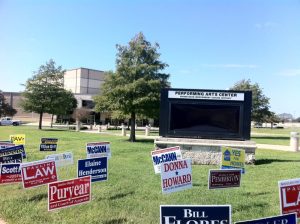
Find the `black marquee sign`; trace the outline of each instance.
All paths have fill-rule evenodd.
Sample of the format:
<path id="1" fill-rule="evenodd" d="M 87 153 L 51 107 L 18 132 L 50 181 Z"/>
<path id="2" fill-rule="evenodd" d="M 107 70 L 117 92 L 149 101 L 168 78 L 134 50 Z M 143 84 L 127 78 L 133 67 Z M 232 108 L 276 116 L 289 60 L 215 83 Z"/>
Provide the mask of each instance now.
<path id="1" fill-rule="evenodd" d="M 199 138 L 216 139 L 250 140 L 251 115 L 252 95 L 252 91 L 237 91 L 215 90 L 180 89 L 173 89 L 163 89 L 161 92 L 160 119 L 160 128 L 159 135 L 165 137 Z"/>

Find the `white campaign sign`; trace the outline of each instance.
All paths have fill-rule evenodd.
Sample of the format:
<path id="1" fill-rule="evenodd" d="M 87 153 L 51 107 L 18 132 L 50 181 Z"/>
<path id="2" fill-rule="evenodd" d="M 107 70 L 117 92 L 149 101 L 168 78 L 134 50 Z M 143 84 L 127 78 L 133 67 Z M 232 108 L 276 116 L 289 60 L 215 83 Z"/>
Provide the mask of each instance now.
<path id="1" fill-rule="evenodd" d="M 74 161 L 72 152 L 65 152 L 67 153 L 55 154 L 54 154 L 46 156 L 46 159 L 54 159 L 55 161 L 55 163 L 56 167 L 60 167 L 74 164 Z"/>
<path id="2" fill-rule="evenodd" d="M 93 143 L 88 143 L 86 144 L 87 158 L 102 157 L 108 157 L 109 160 L 111 157 L 110 142 L 91 142 Z M 94 156 L 92 156 L 90 155 L 93 154 L 98 154 Z M 98 155 L 103 154 L 100 156 Z"/>
<path id="3" fill-rule="evenodd" d="M 176 161 L 182 159 L 182 156 L 181 151 L 179 146 L 174 146 L 176 147 L 173 147 L 162 149 L 155 150 L 151 152 L 153 164 L 154 166 L 155 174 L 159 174 L 160 172 L 160 164 L 166 162 Z"/>
<path id="4" fill-rule="evenodd" d="M 161 164 L 161 179 L 162 193 L 170 193 L 187 189 L 192 188 L 192 166 L 191 159 L 183 159 L 185 160 L 180 160 Z"/>

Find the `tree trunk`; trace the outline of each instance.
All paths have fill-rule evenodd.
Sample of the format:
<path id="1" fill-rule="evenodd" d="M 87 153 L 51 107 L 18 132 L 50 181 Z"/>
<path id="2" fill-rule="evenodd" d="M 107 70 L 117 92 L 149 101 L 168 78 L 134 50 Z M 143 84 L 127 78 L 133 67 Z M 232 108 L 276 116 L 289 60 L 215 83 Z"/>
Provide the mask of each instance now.
<path id="1" fill-rule="evenodd" d="M 51 118 L 51 128 L 53 128 L 53 117 L 54 115 L 52 113 Z"/>
<path id="2" fill-rule="evenodd" d="M 39 125 L 38 129 L 42 129 L 42 124 L 43 112 L 40 112 L 39 115 L 40 115 L 39 118 Z"/>
<path id="3" fill-rule="evenodd" d="M 136 141 L 135 130 L 135 126 L 136 116 L 135 112 L 132 112 L 131 115 L 131 123 L 130 136 L 129 140 L 132 142 L 135 142 Z"/>

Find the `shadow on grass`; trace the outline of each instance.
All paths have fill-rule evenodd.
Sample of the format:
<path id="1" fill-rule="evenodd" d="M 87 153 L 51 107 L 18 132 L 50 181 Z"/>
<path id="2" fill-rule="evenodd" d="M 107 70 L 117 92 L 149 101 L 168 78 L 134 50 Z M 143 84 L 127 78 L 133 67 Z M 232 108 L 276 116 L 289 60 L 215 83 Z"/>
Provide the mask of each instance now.
<path id="1" fill-rule="evenodd" d="M 154 143 L 154 139 L 136 139 L 136 141 L 134 142 L 131 143 L 152 143 L 153 144 Z M 130 142 L 131 142 L 131 141 L 127 139 L 123 141 Z"/>
<path id="2" fill-rule="evenodd" d="M 255 196 L 260 196 L 270 194 L 273 192 L 246 192 L 241 195 L 243 195 L 248 197 Z"/>
<path id="3" fill-rule="evenodd" d="M 207 184 L 206 184 L 192 183 L 194 184 L 192 184 L 194 188 L 195 187 L 207 186 Z"/>
<path id="4" fill-rule="evenodd" d="M 28 201 L 33 202 L 37 202 L 47 198 L 48 196 L 48 194 L 46 193 L 42 194 L 39 194 L 32 197 L 28 199 Z"/>
<path id="5" fill-rule="evenodd" d="M 41 129 L 41 131 L 71 131 L 68 129 Z"/>
<path id="6" fill-rule="evenodd" d="M 288 160 L 272 159 L 259 159 L 255 161 L 255 165 L 261 165 L 270 164 L 276 162 L 299 162 L 299 160 Z"/>
<path id="7" fill-rule="evenodd" d="M 235 209 L 234 207 L 235 212 L 246 211 L 252 209 L 250 208 L 262 209 L 266 209 L 264 208 L 269 207 L 269 204 L 267 203 L 255 203 L 251 204 L 248 204 L 250 205 L 244 204 L 242 204 L 238 206 Z"/>
<path id="8" fill-rule="evenodd" d="M 123 198 L 134 194 L 134 192 L 132 191 L 130 192 L 124 193 L 120 193 L 113 196 L 109 197 L 109 200 L 115 200 Z"/>
<path id="9" fill-rule="evenodd" d="M 117 219 L 114 219 L 107 221 L 104 222 L 104 224 L 120 224 L 128 222 L 127 221 L 127 219 L 125 218 L 121 218 Z"/>
<path id="10" fill-rule="evenodd" d="M 255 139 L 270 140 L 290 140 L 290 137 L 278 136 L 255 136 L 250 138 L 254 140 Z"/>

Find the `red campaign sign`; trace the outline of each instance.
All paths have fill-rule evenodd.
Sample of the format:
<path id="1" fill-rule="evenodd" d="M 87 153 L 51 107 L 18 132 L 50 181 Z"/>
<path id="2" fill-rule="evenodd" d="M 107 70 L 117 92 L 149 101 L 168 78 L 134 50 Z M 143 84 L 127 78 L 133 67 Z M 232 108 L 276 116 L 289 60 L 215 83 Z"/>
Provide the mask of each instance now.
<path id="1" fill-rule="evenodd" d="M 297 218 L 299 218 L 300 216 L 300 179 L 291 179 L 293 180 L 280 181 L 279 184 L 279 188 L 281 212 L 282 214 L 293 213 L 297 213 Z"/>
<path id="2" fill-rule="evenodd" d="M 23 187 L 25 188 L 29 188 L 47 184 L 53 182 L 57 181 L 57 174 L 56 170 L 55 161 L 53 160 L 41 160 L 35 162 L 25 163 L 21 165 L 22 178 L 23 182 Z"/>
<path id="3" fill-rule="evenodd" d="M 59 181 L 54 183 L 50 183 L 48 186 L 48 211 L 50 211 L 66 207 L 74 206 L 74 205 L 86 203 L 91 201 L 91 176 L 87 176 L 83 177 L 70 180 L 63 181 Z"/>
<path id="4" fill-rule="evenodd" d="M 241 175 L 241 170 L 235 169 L 227 169 L 223 170 L 210 170 L 209 173 L 209 177 L 208 188 L 211 189 L 219 189 L 235 187 L 240 187 Z"/>

